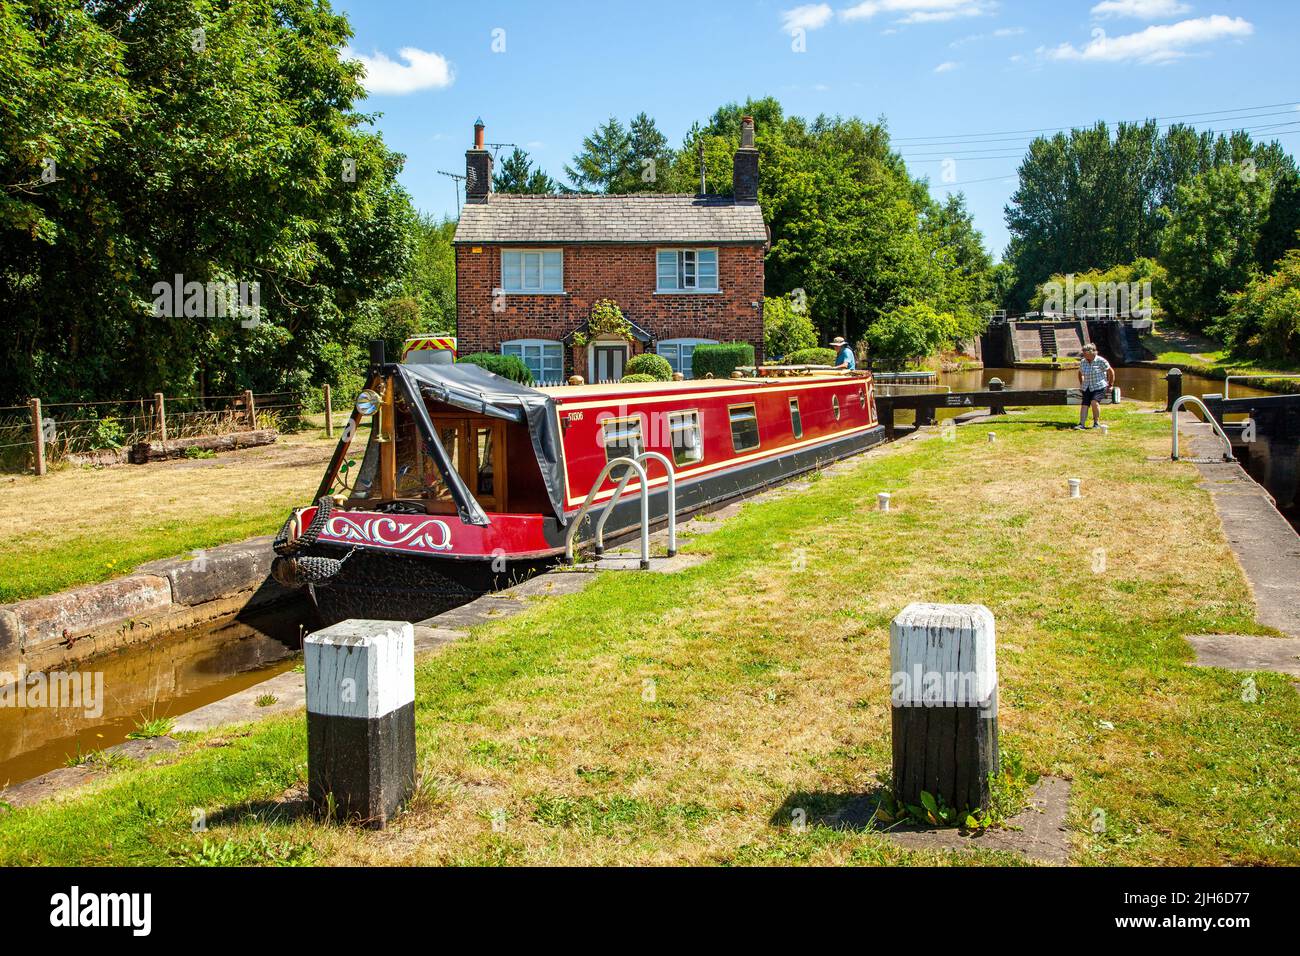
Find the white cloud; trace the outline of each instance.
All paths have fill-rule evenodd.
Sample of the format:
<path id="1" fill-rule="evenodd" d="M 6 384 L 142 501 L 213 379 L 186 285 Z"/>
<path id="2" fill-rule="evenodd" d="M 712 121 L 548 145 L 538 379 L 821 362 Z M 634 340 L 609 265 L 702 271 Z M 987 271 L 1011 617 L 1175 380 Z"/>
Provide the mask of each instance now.
<path id="1" fill-rule="evenodd" d="M 782 30 L 792 35 L 798 30 L 815 30 L 825 26 L 832 16 L 833 11 L 828 3 L 802 5 L 782 12 Z"/>
<path id="2" fill-rule="evenodd" d="M 957 68 L 962 64 L 952 61 L 946 61 L 936 66 L 933 72 L 938 73 L 943 73 L 951 71 Z"/>
<path id="3" fill-rule="evenodd" d="M 1021 27 L 1014 27 L 1010 28 L 1000 28 L 994 31 L 992 35 L 998 38 L 1004 38 L 1018 36 L 1025 33 L 1025 28 Z"/>
<path id="4" fill-rule="evenodd" d="M 1150 20 L 1185 14 L 1191 10 L 1190 5 L 1176 0 L 1103 0 L 1091 8 L 1091 14 L 1097 18 L 1116 17 L 1127 17 Z"/>
<path id="5" fill-rule="evenodd" d="M 879 14 L 898 14 L 903 15 L 895 22 L 905 24 L 948 21 L 959 18 L 978 16 L 991 12 L 996 6 L 995 0 L 864 0 L 855 5 L 840 11 L 840 16 L 847 20 L 871 19 Z"/>
<path id="6" fill-rule="evenodd" d="M 1053 49 L 1039 48 L 1040 53 L 1053 60 L 1116 62 L 1133 60 L 1145 64 L 1163 63 L 1185 56 L 1187 47 L 1227 38 L 1240 38 L 1253 34 L 1253 24 L 1241 18 L 1216 15 L 1181 21 L 1174 24 L 1150 26 L 1138 32 L 1109 38 L 1101 28 L 1093 30 L 1091 41 L 1081 49 L 1067 42 Z"/>
<path id="7" fill-rule="evenodd" d="M 448 61 L 441 54 L 412 47 L 403 47 L 397 53 L 405 65 L 394 61 L 381 51 L 369 56 L 354 52 L 345 46 L 340 53 L 344 60 L 355 60 L 361 63 L 366 70 L 362 82 L 369 93 L 403 95 L 425 89 L 441 89 L 450 86 L 454 80 L 454 74 Z"/>

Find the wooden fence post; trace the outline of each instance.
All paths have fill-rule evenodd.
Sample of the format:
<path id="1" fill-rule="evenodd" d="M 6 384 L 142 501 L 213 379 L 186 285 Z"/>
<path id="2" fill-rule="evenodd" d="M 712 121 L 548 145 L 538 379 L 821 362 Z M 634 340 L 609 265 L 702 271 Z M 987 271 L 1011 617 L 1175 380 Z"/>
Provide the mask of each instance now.
<path id="1" fill-rule="evenodd" d="M 332 393 L 330 384 L 325 384 L 323 388 L 326 419 L 325 429 L 327 437 L 333 437 L 334 431 L 332 416 Z"/>
<path id="2" fill-rule="evenodd" d="M 382 828 L 414 792 L 416 771 L 414 701 L 414 634 L 410 622 L 378 620 L 348 620 L 309 635 L 304 642 L 308 751 L 308 796 L 317 813 L 335 813 L 340 820 L 356 819 L 369 828 Z"/>
<path id="3" fill-rule="evenodd" d="M 42 422 L 41 399 L 33 397 L 30 401 L 32 424 L 32 432 L 34 448 L 34 473 L 38 476 L 46 475 L 46 464 L 44 434 Z"/>
<path id="4" fill-rule="evenodd" d="M 891 623 L 891 712 L 894 796 L 903 805 L 922 805 L 922 791 L 960 812 L 990 808 L 989 776 L 998 772 L 997 697 L 994 617 L 983 605 L 955 605 L 915 603 L 908 605 Z"/>
<path id="5" fill-rule="evenodd" d="M 244 400 L 248 418 L 249 428 L 255 431 L 256 427 L 256 412 L 253 392 L 250 390 L 245 390 L 244 395 Z"/>
<path id="6" fill-rule="evenodd" d="M 163 393 L 157 391 L 154 395 L 155 414 L 161 442 L 166 443 L 167 439 L 167 430 L 165 412 L 165 402 Z"/>

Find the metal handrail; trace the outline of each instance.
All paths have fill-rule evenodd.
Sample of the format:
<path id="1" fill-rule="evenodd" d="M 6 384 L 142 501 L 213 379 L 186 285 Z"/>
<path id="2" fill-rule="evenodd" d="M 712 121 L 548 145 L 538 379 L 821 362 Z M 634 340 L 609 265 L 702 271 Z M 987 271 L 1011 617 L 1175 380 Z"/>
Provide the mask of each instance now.
<path id="1" fill-rule="evenodd" d="M 647 451 L 635 456 L 635 461 L 645 468 L 643 482 L 648 479 L 648 468 L 645 463 L 649 459 L 655 459 L 663 464 L 668 480 L 668 557 L 676 556 L 676 506 L 675 475 L 672 464 L 668 458 L 659 452 Z M 607 507 L 598 521 L 596 531 L 594 553 L 600 555 L 604 552 L 603 537 L 604 526 L 614 507 L 631 477 L 631 472 L 627 472 L 620 481 Z"/>
<path id="2" fill-rule="evenodd" d="M 1294 378 L 1300 378 L 1300 374 L 1285 373 L 1275 374 L 1245 373 L 1234 375 L 1227 375 L 1224 380 L 1225 385 L 1224 398 L 1226 401 L 1229 397 L 1230 389 L 1230 381 L 1235 378 L 1240 380 L 1251 379 L 1271 379 Z"/>
<path id="3" fill-rule="evenodd" d="M 1182 405 L 1188 402 L 1193 403 L 1202 410 L 1207 420 L 1217 435 L 1223 440 L 1225 447 L 1224 461 L 1230 461 L 1235 460 L 1232 450 L 1231 441 L 1203 401 L 1195 396 L 1182 396 L 1174 402 L 1171 411 L 1172 445 L 1171 460 L 1179 461 L 1179 442 L 1177 414 Z"/>
<path id="4" fill-rule="evenodd" d="M 626 457 L 620 457 L 608 461 L 593 484 L 583 504 L 566 532 L 565 561 L 568 565 L 573 563 L 573 541 L 579 527 L 591 508 L 595 504 L 594 497 L 597 490 L 615 466 L 624 465 L 631 469 L 624 475 L 611 498 L 605 514 L 610 511 L 630 478 L 632 468 L 640 476 L 641 528 L 641 554 L 640 567 L 644 570 L 649 569 L 649 517 L 648 484 L 644 468 L 636 460 Z"/>

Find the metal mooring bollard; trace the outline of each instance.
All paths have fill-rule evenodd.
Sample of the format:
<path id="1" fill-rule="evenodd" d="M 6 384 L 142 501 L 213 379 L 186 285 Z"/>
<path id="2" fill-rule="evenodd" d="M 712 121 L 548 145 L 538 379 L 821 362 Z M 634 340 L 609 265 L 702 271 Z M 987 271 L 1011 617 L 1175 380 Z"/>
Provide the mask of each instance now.
<path id="1" fill-rule="evenodd" d="M 996 432 L 987 432 L 987 438 L 989 443 L 996 443 Z"/>
<path id="2" fill-rule="evenodd" d="M 1068 478 L 1069 496 L 1076 499 L 1081 497 L 1081 479 L 1077 478 Z"/>
<path id="3" fill-rule="evenodd" d="M 989 777 L 999 770 L 997 722 L 997 680 L 995 656 L 995 625 L 992 613 L 982 605 L 961 605 L 912 603 L 891 622 L 891 705 L 893 782 L 895 799 L 902 804 L 922 805 L 922 791 L 960 812 L 989 808 Z"/>
<path id="4" fill-rule="evenodd" d="M 412 624 L 403 621 L 348 620 L 309 635 L 304 642 L 308 732 L 308 792 L 317 813 L 331 813 L 341 820 L 357 819 L 370 828 L 382 828 L 413 793 L 415 783 L 414 638 Z"/>
<path id="5" fill-rule="evenodd" d="M 886 512 L 890 510 L 891 493 L 882 492 L 877 494 L 878 510 L 882 512 Z"/>

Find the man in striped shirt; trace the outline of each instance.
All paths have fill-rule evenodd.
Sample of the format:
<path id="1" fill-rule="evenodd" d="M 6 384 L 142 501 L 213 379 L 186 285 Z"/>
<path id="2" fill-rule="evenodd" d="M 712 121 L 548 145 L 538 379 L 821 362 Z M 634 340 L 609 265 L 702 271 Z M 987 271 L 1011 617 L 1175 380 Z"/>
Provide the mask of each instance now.
<path id="1" fill-rule="evenodd" d="M 1082 397 L 1080 421 L 1074 430 L 1086 430 L 1089 407 L 1092 411 L 1093 423 L 1091 427 L 1095 428 L 1100 422 L 1100 398 L 1105 390 L 1113 388 L 1115 377 L 1114 369 L 1105 358 L 1100 356 L 1095 345 L 1087 342 L 1083 347 L 1078 373 Z"/>

